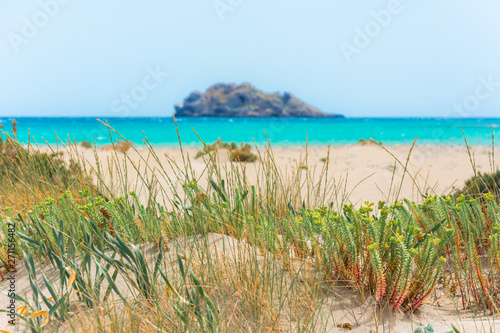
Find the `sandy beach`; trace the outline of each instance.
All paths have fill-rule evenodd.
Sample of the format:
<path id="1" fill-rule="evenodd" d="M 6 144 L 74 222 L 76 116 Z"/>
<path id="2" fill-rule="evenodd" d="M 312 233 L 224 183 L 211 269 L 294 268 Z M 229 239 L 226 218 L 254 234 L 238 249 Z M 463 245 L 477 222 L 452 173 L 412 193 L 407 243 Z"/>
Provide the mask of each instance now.
<path id="1" fill-rule="evenodd" d="M 351 203 L 358 208 L 365 202 L 392 201 L 405 198 L 421 202 L 422 196 L 449 194 L 462 187 L 466 179 L 474 175 L 474 167 L 478 173 L 491 171 L 493 163 L 492 147 L 484 146 L 470 147 L 470 155 L 466 146 L 440 146 L 418 145 L 414 147 L 407 145 L 381 146 L 371 143 L 346 146 L 301 146 L 272 148 L 273 163 L 286 181 L 298 173 L 308 174 L 313 183 L 319 181 L 323 170 L 327 167 L 331 185 L 338 189 L 330 198 L 336 204 Z M 209 189 L 209 179 L 205 160 L 207 156 L 195 158 L 199 148 L 190 148 L 154 147 L 154 155 L 147 147 L 135 146 L 125 153 L 116 151 L 109 147 L 100 147 L 96 150 L 80 147 L 45 147 L 39 148 L 43 151 L 52 150 L 60 153 L 69 162 L 76 152 L 91 173 L 99 168 L 104 181 L 118 196 L 125 191 L 134 190 L 145 204 L 151 199 L 147 186 L 154 189 L 163 188 L 154 199 L 158 202 L 168 205 L 172 191 L 168 179 L 172 180 L 178 191 L 184 182 L 185 163 L 201 188 Z M 439 332 L 443 332 L 453 324 L 465 332 L 494 332 L 498 325 L 495 317 L 482 317 L 469 309 L 457 311 L 456 304 L 452 303 L 444 287 L 439 287 L 420 310 L 411 314 L 404 313 L 400 310 L 383 312 L 377 320 L 378 331 L 399 332 L 413 332 L 414 327 L 430 324 Z M 337 288 L 326 300 L 320 311 L 330 332 L 341 332 L 345 330 L 337 325 L 343 322 L 354 325 L 353 332 L 376 332 L 374 320 L 377 309 L 376 302 L 363 302 L 361 296 L 350 289 Z M 217 163 L 221 169 L 235 167 L 246 175 L 246 181 L 250 184 L 258 183 L 266 157 L 266 147 L 252 148 L 262 158 L 252 163 L 231 163 L 226 149 L 219 150 Z M 245 248 L 232 237 L 210 233 L 208 253 L 215 254 L 221 252 L 226 256 L 236 249 Z M 184 249 L 198 247 L 193 239 L 181 237 L 170 241 L 168 254 L 170 262 L 174 262 L 178 252 L 185 256 Z M 30 285 L 25 267 L 20 267 L 15 277 L 19 293 L 29 293 Z M 300 265 L 313 266 L 313 260 L 292 257 Z M 62 331 L 72 331 L 67 327 L 52 327 Z M 12 326 L 0 325 L 0 329 L 12 330 Z M 1 289 L 6 289 L 7 280 L 0 284 Z M 9 299 L 3 295 L 2 304 L 7 304 Z M 51 275 L 56 276 L 56 272 L 46 266 Z M 119 281 L 120 288 L 126 288 L 125 282 Z M 154 179 L 158 180 L 157 186 L 150 186 Z M 495 149 L 495 155 L 499 156 L 500 149 Z M 224 245 L 223 251 L 216 248 Z M 277 259 L 269 255 L 272 261 Z M 115 176 L 110 176 L 109 169 Z M 193 242 L 187 247 L 186 242 Z"/>
<path id="2" fill-rule="evenodd" d="M 470 146 L 470 156 L 466 146 L 416 145 L 411 152 L 406 174 L 404 170 L 411 149 L 410 145 L 379 146 L 373 143 L 344 146 L 305 146 L 273 147 L 272 150 L 276 166 L 287 179 L 298 171 L 304 173 L 307 169 L 313 178 L 317 179 L 321 171 L 325 166 L 325 160 L 329 153 L 328 175 L 342 191 L 338 193 L 337 198 L 344 197 L 356 207 L 366 201 L 393 201 L 397 196 L 418 201 L 422 198 L 420 194 L 429 195 L 445 195 L 463 187 L 465 181 L 474 175 L 471 157 L 477 172 L 490 172 L 493 157 L 491 146 Z M 158 162 L 154 160 L 146 147 L 140 146 L 127 150 L 128 180 L 132 189 L 138 178 L 138 173 L 132 166 L 137 166 L 142 176 L 150 176 L 151 172 L 143 168 L 146 160 L 151 168 L 159 168 Z M 181 166 L 183 162 L 180 148 L 158 147 L 153 149 L 169 176 L 175 179 L 177 173 L 168 167 L 167 160 L 172 159 Z M 202 158 L 194 159 L 198 149 L 194 147 L 183 148 L 185 157 L 189 157 L 190 163 L 201 186 L 206 187 L 209 178 L 204 174 L 205 164 Z M 108 148 L 98 148 L 97 156 L 105 170 L 112 160 L 125 158 L 123 154 L 116 154 Z M 96 168 L 96 158 L 93 150 L 78 147 L 79 154 L 91 167 Z M 246 174 L 250 185 L 256 181 L 256 171 L 261 161 L 245 164 Z M 218 156 L 220 164 L 227 167 L 230 163 L 226 150 L 221 150 Z M 166 180 L 158 176 L 159 183 L 166 188 Z M 138 192 L 142 198 L 148 197 L 139 187 Z M 500 148 L 495 148 L 495 155 L 500 157 Z M 265 147 L 259 147 L 261 154 L 265 154 Z M 251 150 L 256 154 L 256 147 Z"/>

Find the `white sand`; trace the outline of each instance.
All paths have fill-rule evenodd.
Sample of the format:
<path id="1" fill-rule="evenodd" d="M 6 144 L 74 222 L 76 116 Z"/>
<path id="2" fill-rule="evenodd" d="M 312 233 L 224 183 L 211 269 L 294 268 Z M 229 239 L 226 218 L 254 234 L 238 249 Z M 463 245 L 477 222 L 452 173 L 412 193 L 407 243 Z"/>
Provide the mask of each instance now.
<path id="1" fill-rule="evenodd" d="M 369 145 L 337 146 L 330 148 L 329 172 L 335 179 L 338 187 L 346 190 L 350 202 L 358 206 L 365 201 L 393 201 L 398 193 L 403 174 L 405 174 L 403 184 L 398 198 L 407 198 L 417 201 L 421 198 L 419 191 L 424 194 L 448 194 L 457 188 L 461 188 L 466 180 L 475 174 L 465 146 L 415 146 L 410 157 L 407 174 L 403 172 L 411 146 L 398 145 L 385 148 L 399 159 L 400 163 L 385 150 L 374 144 Z M 273 148 L 276 165 L 285 174 L 289 176 L 295 173 L 300 165 L 305 165 L 306 146 L 296 146 L 294 147 L 279 147 Z M 313 146 L 307 148 L 307 159 L 308 169 L 312 172 L 316 167 L 316 177 L 324 165 L 321 159 L 327 157 L 328 146 Z M 491 172 L 490 159 L 491 147 L 485 146 L 470 147 L 478 172 Z M 175 178 L 177 173 L 170 171 L 165 154 L 182 165 L 182 155 L 178 148 L 160 147 L 155 150 L 170 177 Z M 194 159 L 197 148 L 184 148 L 184 154 L 190 156 L 191 164 L 202 187 L 207 186 L 207 177 L 204 173 L 205 165 L 202 158 Z M 130 150 L 127 154 L 132 162 L 140 166 L 142 177 L 149 177 L 151 172 L 145 172 L 144 164 L 139 155 L 148 160 L 151 167 L 159 167 L 157 163 L 150 157 L 146 148 L 139 147 L 137 152 Z M 256 170 L 261 162 L 257 161 L 246 165 L 246 170 L 250 185 L 256 182 Z M 95 158 L 92 150 L 79 148 L 79 151 L 88 162 L 95 167 Z M 109 150 L 100 149 L 98 153 L 99 158 L 105 165 L 112 154 Z M 129 164 L 128 175 L 129 184 L 133 184 L 138 175 Z M 228 166 L 230 162 L 224 149 L 220 154 L 221 165 Z M 166 181 L 159 176 L 160 183 L 166 189 Z M 500 157 L 500 149 L 496 149 L 496 155 Z M 393 175 L 394 165 L 397 169 Z M 144 198 L 148 195 L 141 193 Z"/>
<path id="2" fill-rule="evenodd" d="M 351 202 L 358 205 L 365 201 L 387 200 L 387 195 L 391 192 L 390 200 L 394 199 L 403 175 L 403 167 L 387 152 L 377 145 L 331 147 L 330 152 L 330 170 L 339 185 L 346 180 L 346 188 Z M 456 187 L 462 187 L 465 180 L 471 177 L 474 173 L 466 147 L 446 146 L 415 146 L 411 156 L 407 173 L 399 196 L 419 200 L 419 193 L 410 176 L 414 178 L 421 191 L 427 194 L 448 194 Z M 500 332 L 499 320 L 494 321 L 490 318 L 476 318 L 466 311 L 461 313 L 461 318 L 457 316 L 456 309 L 449 305 L 434 305 L 425 305 L 413 318 L 399 313 L 393 318 L 385 316 L 378 331 L 391 332 L 411 332 L 416 325 L 433 324 L 437 332 L 444 332 L 452 322 L 464 332 Z M 340 322 L 350 322 L 353 326 L 353 332 L 375 332 L 373 320 L 373 307 L 355 302 L 354 293 L 338 294 L 336 299 L 328 299 L 322 310 L 328 318 L 330 328 L 332 332 L 348 331 L 335 326 Z M 145 165 L 140 156 L 149 161 L 148 165 L 153 168 L 159 168 L 159 164 L 153 161 L 146 148 L 138 147 L 138 152 L 128 151 L 128 189 L 134 188 L 134 182 L 139 175 L 147 179 L 151 179 L 151 173 Z M 305 147 L 278 147 L 273 149 L 276 163 L 279 169 L 289 175 L 295 172 L 300 165 L 304 165 Z M 470 149 L 474 156 L 477 171 L 491 171 L 489 152 L 492 148 L 477 146 Z M 327 146 L 308 147 L 308 169 L 312 171 L 314 167 L 321 169 L 324 164 L 321 159 L 327 157 Z M 178 148 L 155 148 L 162 164 L 167 165 L 165 154 L 182 165 L 182 156 Z M 204 172 L 204 163 L 202 159 L 191 158 L 191 163 L 202 187 L 207 185 L 207 178 Z M 386 148 L 405 164 L 411 146 L 391 146 Z M 28 291 L 29 286 L 24 267 L 17 275 L 18 290 Z M 79 148 L 79 152 L 88 163 L 89 168 L 96 166 L 93 150 Z M 113 153 L 108 150 L 100 149 L 98 155 L 106 169 L 111 164 Z M 250 184 L 256 179 L 255 169 L 261 162 L 247 164 L 247 174 Z M 197 148 L 188 148 L 183 152 L 192 157 L 197 153 Z M 6 326 L 7 318 L 4 313 L 5 318 L 0 323 L 0 329 L 16 330 Z M 223 153 L 220 158 L 222 165 L 229 165 L 228 157 Z M 2 295 L 0 305 L 5 309 L 9 299 Z M 175 180 L 177 173 L 166 167 L 167 174 Z M 0 290 L 6 290 L 8 285 L 6 280 L 0 283 Z M 133 171 L 132 164 L 139 166 L 140 172 Z M 160 185 L 166 187 L 166 181 L 160 177 Z M 147 197 L 146 192 L 139 193 L 144 201 Z M 115 189 L 126 185 L 114 183 Z M 393 178 L 393 167 L 396 162 L 396 171 Z M 124 155 L 118 154 L 119 160 L 123 159 Z M 500 157 L 500 149 L 494 152 Z M 110 179 L 105 180 L 111 184 Z"/>
<path id="3" fill-rule="evenodd" d="M 381 312 L 371 296 L 365 295 L 364 301 L 359 293 L 351 289 L 339 285 L 327 295 L 318 311 L 318 316 L 322 326 L 327 328 L 327 332 L 349 332 L 336 326 L 345 322 L 352 325 L 352 332 L 397 332 L 412 333 L 415 327 L 431 324 L 434 328 L 436 333 L 441 333 L 450 329 L 452 324 L 459 328 L 461 332 L 487 332 L 491 333 L 500 332 L 500 318 L 496 316 L 479 316 L 468 310 L 463 310 L 452 303 L 450 297 L 434 303 L 435 296 L 429 297 L 427 303 L 414 313 L 405 313 L 399 310 L 393 310 L 387 309 Z M 178 274 L 175 261 L 178 253 L 186 260 L 192 260 L 194 267 L 199 264 L 200 253 L 211 253 L 211 262 L 228 269 L 247 265 L 253 266 L 253 257 L 259 262 L 267 260 L 275 260 L 270 254 L 257 250 L 244 241 L 240 241 L 228 236 L 216 234 L 173 239 L 166 243 L 169 249 L 165 256 L 165 260 L 173 265 L 167 274 L 171 279 Z M 30 286 L 25 267 L 20 267 L 16 275 L 16 291 L 23 296 L 29 294 Z M 295 276 L 300 268 L 300 278 L 305 280 L 315 275 L 308 275 L 308 267 L 314 267 L 313 262 L 301 262 L 305 259 L 297 259 L 294 272 L 290 272 L 291 276 Z M 297 323 L 287 316 L 284 310 L 280 323 L 280 332 L 294 332 Z M 153 244 L 139 247 L 144 250 L 145 257 L 151 268 L 155 262 L 158 252 Z M 22 331 L 26 329 L 25 323 L 21 321 L 15 326 L 7 325 L 7 319 L 0 320 L 0 330 L 6 330 L 11 332 Z M 44 270 L 49 279 L 57 285 L 58 273 L 45 264 Z M 57 323 L 51 323 L 47 326 L 53 331 L 64 332 L 72 331 L 63 323 L 61 328 Z M 126 297 L 130 296 L 123 277 L 119 276 L 116 282 Z M 0 298 L 0 303 L 4 309 L 10 300 L 3 294 Z M 0 285 L 0 289 L 7 289 L 8 281 L 2 281 Z M 42 292 L 47 295 L 49 290 L 42 284 Z M 37 271 L 37 280 L 41 280 L 41 272 Z M 85 313 L 78 312 L 81 316 L 85 317 Z M 103 289 L 107 288 L 105 282 Z"/>

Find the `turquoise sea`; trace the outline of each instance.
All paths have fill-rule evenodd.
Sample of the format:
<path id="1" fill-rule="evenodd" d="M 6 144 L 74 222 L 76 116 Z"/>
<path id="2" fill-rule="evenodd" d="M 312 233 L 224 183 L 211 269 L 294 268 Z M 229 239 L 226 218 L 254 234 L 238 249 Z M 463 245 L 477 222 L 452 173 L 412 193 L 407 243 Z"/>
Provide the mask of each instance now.
<path id="1" fill-rule="evenodd" d="M 176 121 L 183 145 L 201 145 L 196 133 L 206 142 L 210 143 L 220 138 L 227 142 L 255 141 L 259 144 L 266 142 L 266 134 L 273 146 L 294 145 L 303 145 L 307 140 L 310 145 L 322 145 L 326 144 L 337 145 L 354 144 L 360 139 L 372 138 L 385 144 L 411 144 L 417 136 L 417 144 L 445 145 L 464 145 L 463 130 L 470 145 L 491 145 L 493 132 L 495 137 L 500 138 L 500 119 L 476 119 L 364 118 L 181 118 Z M 40 144 L 47 142 L 54 145 L 57 141 L 57 136 L 65 142 L 69 138 L 76 141 L 89 140 L 101 146 L 110 142 L 108 128 L 93 118 L 22 118 L 16 117 L 19 141 L 27 143 L 29 136 Z M 156 145 L 170 146 L 178 145 L 178 138 L 175 124 L 172 118 L 107 118 L 109 125 L 136 144 L 142 144 L 146 134 L 148 140 Z M 4 125 L 3 131 L 10 131 L 12 118 L 0 117 L 0 124 Z"/>

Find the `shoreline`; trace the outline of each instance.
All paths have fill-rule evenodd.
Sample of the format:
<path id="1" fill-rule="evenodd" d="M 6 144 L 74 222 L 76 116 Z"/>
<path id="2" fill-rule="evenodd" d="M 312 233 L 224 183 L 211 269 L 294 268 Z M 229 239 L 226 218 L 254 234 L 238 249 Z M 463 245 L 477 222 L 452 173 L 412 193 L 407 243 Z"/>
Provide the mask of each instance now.
<path id="1" fill-rule="evenodd" d="M 361 143 L 345 144 L 312 143 L 274 144 L 271 142 L 270 148 L 303 148 L 307 147 L 316 148 L 326 148 L 329 146 L 332 148 L 345 148 L 361 146 L 378 146 L 377 144 L 369 142 L 365 144 Z M 454 144 L 440 143 L 436 144 L 422 143 L 417 143 L 413 146 L 423 148 L 458 148 L 462 147 L 465 148 L 468 146 L 464 143 L 460 144 Z M 50 143 L 36 144 L 30 143 L 30 146 L 37 147 L 45 149 L 49 147 L 55 147 L 74 146 L 81 147 L 81 142 L 71 143 L 72 144 L 64 143 Z M 154 148 L 163 149 L 175 149 L 179 148 L 179 143 L 166 144 L 164 143 L 150 143 Z M 409 143 L 404 143 L 386 144 L 382 143 L 381 147 L 388 148 L 397 148 L 406 147 L 410 148 L 413 144 Z M 202 141 L 198 144 L 186 143 L 182 143 L 183 148 L 193 149 L 202 147 Z M 469 147 L 482 148 L 492 148 L 492 145 L 480 144 L 468 144 Z M 141 149 L 149 147 L 142 143 L 132 142 L 133 147 Z M 100 144 L 96 144 L 97 149 L 110 146 L 111 143 Z M 256 144 L 257 148 L 264 148 L 270 146 L 266 144 Z M 254 149 L 256 145 L 252 142 L 244 142 L 250 144 Z M 22 147 L 28 148 L 28 143 L 22 143 Z M 212 144 L 215 142 L 206 142 L 207 146 Z M 500 143 L 494 146 L 495 148 L 500 147 Z M 231 143 L 232 141 L 223 141 L 226 143 Z M 242 142 L 233 141 L 239 144 Z"/>

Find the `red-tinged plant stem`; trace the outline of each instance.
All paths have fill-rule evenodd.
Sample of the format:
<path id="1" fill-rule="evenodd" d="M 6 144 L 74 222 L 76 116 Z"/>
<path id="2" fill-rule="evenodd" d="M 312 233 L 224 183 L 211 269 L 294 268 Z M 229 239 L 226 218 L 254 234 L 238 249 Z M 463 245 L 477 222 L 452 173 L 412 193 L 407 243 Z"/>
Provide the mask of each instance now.
<path id="1" fill-rule="evenodd" d="M 400 308 L 408 293 L 408 291 L 405 283 L 405 287 L 404 287 L 402 292 L 396 301 L 393 306 L 394 309 L 396 309 Z"/>
<path id="2" fill-rule="evenodd" d="M 394 304 L 396 297 L 396 296 L 398 292 L 397 287 L 399 283 L 400 277 L 399 275 L 395 283 L 392 283 L 393 288 L 391 294 L 391 296 L 389 298 L 390 303 Z"/>
<path id="3" fill-rule="evenodd" d="M 456 281 L 455 285 L 458 285 L 460 292 L 462 303 L 463 309 L 465 310 L 467 306 L 466 303 L 469 297 L 469 293 L 468 288 L 464 285 L 462 284 L 461 273 L 460 267 L 456 267 L 455 277 L 454 282 Z"/>
<path id="4" fill-rule="evenodd" d="M 479 282 L 481 287 L 482 293 L 481 298 L 483 298 L 483 300 L 490 309 L 491 311 L 491 305 L 488 297 L 489 295 L 488 289 L 484 282 L 483 281 L 482 275 L 479 269 L 479 265 L 477 263 L 475 268 L 476 270 L 476 274 L 478 277 Z"/>
<path id="5" fill-rule="evenodd" d="M 472 269 L 472 267 L 469 267 L 468 282 L 469 285 L 476 303 L 480 303 L 481 298 L 480 297 L 479 293 L 477 290 L 475 281 Z"/>
<path id="6" fill-rule="evenodd" d="M 407 312 L 414 311 L 415 311 L 422 305 L 424 300 L 427 296 L 428 294 L 426 295 L 421 297 L 415 300 L 410 306 L 405 309 Z"/>
<path id="7" fill-rule="evenodd" d="M 386 292 L 387 285 L 386 278 L 383 274 L 379 274 L 379 275 L 377 279 L 376 299 L 380 301 L 382 300 Z"/>

